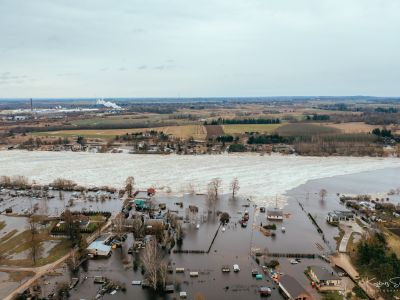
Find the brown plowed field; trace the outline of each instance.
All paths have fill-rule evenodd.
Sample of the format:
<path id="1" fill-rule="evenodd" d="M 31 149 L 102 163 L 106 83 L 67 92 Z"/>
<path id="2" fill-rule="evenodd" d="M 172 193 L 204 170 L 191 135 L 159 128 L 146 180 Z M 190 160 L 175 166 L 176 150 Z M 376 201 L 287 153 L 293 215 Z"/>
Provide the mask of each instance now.
<path id="1" fill-rule="evenodd" d="M 222 126 L 218 125 L 205 125 L 207 133 L 207 138 L 210 138 L 218 136 L 224 135 L 224 131 Z"/>

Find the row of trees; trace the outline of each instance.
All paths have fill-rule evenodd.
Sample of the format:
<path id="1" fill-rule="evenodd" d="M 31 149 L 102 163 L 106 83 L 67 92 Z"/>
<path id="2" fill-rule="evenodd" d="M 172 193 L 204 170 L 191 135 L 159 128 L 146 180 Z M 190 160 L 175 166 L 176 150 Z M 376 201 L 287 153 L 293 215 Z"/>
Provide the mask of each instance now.
<path id="1" fill-rule="evenodd" d="M 250 144 L 272 144 L 283 143 L 287 143 L 288 141 L 287 139 L 277 134 L 268 135 L 262 134 L 254 134 L 249 137 L 247 143 Z"/>
<path id="2" fill-rule="evenodd" d="M 330 116 L 328 115 L 321 115 L 316 114 L 312 115 L 308 115 L 306 116 L 306 120 L 315 121 L 326 121 L 330 120 Z"/>
<path id="3" fill-rule="evenodd" d="M 256 118 L 236 119 L 228 119 L 218 118 L 218 119 L 207 122 L 206 120 L 203 125 L 212 125 L 233 124 L 278 124 L 282 121 L 278 118 L 274 119 L 262 118 Z"/>

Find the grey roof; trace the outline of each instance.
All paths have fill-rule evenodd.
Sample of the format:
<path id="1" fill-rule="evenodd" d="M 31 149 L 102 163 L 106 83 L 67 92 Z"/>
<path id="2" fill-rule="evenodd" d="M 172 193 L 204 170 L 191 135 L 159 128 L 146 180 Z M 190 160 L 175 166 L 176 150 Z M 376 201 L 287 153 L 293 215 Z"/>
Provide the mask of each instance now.
<path id="1" fill-rule="evenodd" d="M 274 216 L 283 216 L 283 211 L 281 210 L 276 209 L 274 210 L 269 210 L 267 211 L 267 215 Z"/>
<path id="2" fill-rule="evenodd" d="M 303 288 L 297 280 L 289 275 L 283 275 L 280 279 L 279 285 L 283 287 L 293 298 L 297 298 L 297 296 L 301 294 L 305 294 L 309 296 L 310 297 L 309 293 Z"/>
<path id="3" fill-rule="evenodd" d="M 318 279 L 323 281 L 330 280 L 340 280 L 340 277 L 332 270 L 333 269 L 329 270 L 325 267 L 317 266 L 310 266 L 310 269 L 314 272 Z"/>
<path id="4" fill-rule="evenodd" d="M 336 210 L 332 211 L 335 212 L 333 213 L 339 216 L 344 216 L 348 217 L 352 216 L 350 217 L 354 216 L 354 213 L 351 211 L 345 211 Z"/>

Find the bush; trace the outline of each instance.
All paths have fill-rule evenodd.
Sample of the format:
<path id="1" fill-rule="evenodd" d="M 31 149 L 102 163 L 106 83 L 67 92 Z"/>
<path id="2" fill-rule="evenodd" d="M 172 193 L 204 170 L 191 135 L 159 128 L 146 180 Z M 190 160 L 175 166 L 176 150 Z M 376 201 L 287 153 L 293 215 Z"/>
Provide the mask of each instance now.
<path id="1" fill-rule="evenodd" d="M 232 144 L 231 146 L 230 144 L 228 151 L 231 152 L 244 152 L 246 151 L 246 147 L 242 144 Z"/>
<path id="2" fill-rule="evenodd" d="M 220 222 L 223 224 L 224 224 L 228 223 L 230 219 L 230 215 L 227 213 L 225 212 L 221 214 L 220 218 Z"/>
<path id="3" fill-rule="evenodd" d="M 279 261 L 275 260 L 272 260 L 265 265 L 269 268 L 273 268 L 273 269 L 277 267 L 279 265 Z"/>

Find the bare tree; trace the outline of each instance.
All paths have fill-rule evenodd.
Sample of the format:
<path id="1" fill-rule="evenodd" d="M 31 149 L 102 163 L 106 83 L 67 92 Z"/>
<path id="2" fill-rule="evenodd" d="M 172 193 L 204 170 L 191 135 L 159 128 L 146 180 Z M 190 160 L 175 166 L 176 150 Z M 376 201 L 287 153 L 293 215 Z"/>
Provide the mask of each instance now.
<path id="1" fill-rule="evenodd" d="M 237 177 L 234 177 L 232 181 L 231 180 L 230 189 L 232 192 L 232 199 L 234 199 L 236 194 L 239 190 L 240 188 L 239 183 L 239 179 L 238 181 Z"/>
<path id="2" fill-rule="evenodd" d="M 189 205 L 188 209 L 189 219 L 192 224 L 197 221 L 198 214 L 198 210 L 199 210 L 197 206 L 193 205 Z"/>
<path id="3" fill-rule="evenodd" d="M 319 191 L 320 201 L 323 202 L 324 202 L 325 198 L 327 194 L 327 190 L 326 189 L 322 189 Z"/>
<path id="4" fill-rule="evenodd" d="M 29 244 L 30 242 L 30 255 L 35 266 L 36 264 L 38 259 L 40 255 L 41 249 L 39 234 L 40 234 L 39 229 L 39 220 L 36 216 L 32 215 L 31 214 L 28 220 Z"/>
<path id="5" fill-rule="evenodd" d="M 187 190 L 190 195 L 194 195 L 195 193 L 195 187 L 193 183 L 189 183 L 187 187 Z"/>
<path id="6" fill-rule="evenodd" d="M 134 218 L 132 222 L 132 231 L 135 238 L 139 238 L 143 236 L 144 234 L 144 225 L 141 219 L 142 218 Z"/>
<path id="7" fill-rule="evenodd" d="M 135 181 L 133 176 L 129 176 L 129 178 L 128 176 L 125 182 L 125 190 L 128 195 L 128 197 L 132 197 L 132 193 L 134 188 Z"/>
<path id="8" fill-rule="evenodd" d="M 209 186 L 214 194 L 216 199 L 218 199 L 220 188 L 221 190 L 222 180 L 219 178 L 214 178 L 210 181 Z"/>
<path id="9" fill-rule="evenodd" d="M 29 181 L 25 176 L 21 176 L 17 175 L 19 176 L 14 176 L 12 179 L 12 184 L 14 187 L 24 189 L 28 187 L 29 185 Z"/>
<path id="10" fill-rule="evenodd" d="M 79 266 L 80 260 L 79 254 L 75 250 L 71 249 L 70 252 L 70 256 L 68 260 L 68 265 L 72 271 L 73 272 L 75 272 Z"/>
<path id="11" fill-rule="evenodd" d="M 183 240 L 184 232 L 181 222 L 182 221 L 176 220 L 175 226 L 176 238 L 178 243 L 181 244 Z"/>
<path id="12" fill-rule="evenodd" d="M 167 279 L 167 275 L 168 267 L 166 262 L 162 261 L 159 266 L 158 275 L 158 282 L 159 286 L 163 288 L 164 289 L 166 285 Z"/>
<path id="13" fill-rule="evenodd" d="M 120 212 L 115 218 L 112 223 L 113 223 L 113 226 L 114 232 L 121 241 L 121 239 L 122 235 L 126 232 L 124 225 L 124 218 Z"/>
<path id="14" fill-rule="evenodd" d="M 68 209 L 64 211 L 63 215 L 63 219 L 65 222 L 64 227 L 65 225 L 65 230 L 71 241 L 71 247 L 73 248 L 77 245 L 79 245 L 81 237 L 80 230 L 79 219 L 78 221 L 77 215 L 75 215 Z"/>
<path id="15" fill-rule="evenodd" d="M 220 190 L 222 181 L 218 178 L 213 178 L 209 183 L 207 187 L 207 197 L 209 205 L 213 210 L 214 213 L 215 211 L 215 206 L 218 199 L 219 191 Z"/>
<path id="16" fill-rule="evenodd" d="M 158 277 L 158 270 L 160 266 L 161 258 L 156 241 L 153 240 L 148 243 L 142 253 L 141 257 L 141 261 L 143 266 L 145 270 L 145 277 L 147 280 L 149 284 L 154 290 L 157 289 Z"/>

